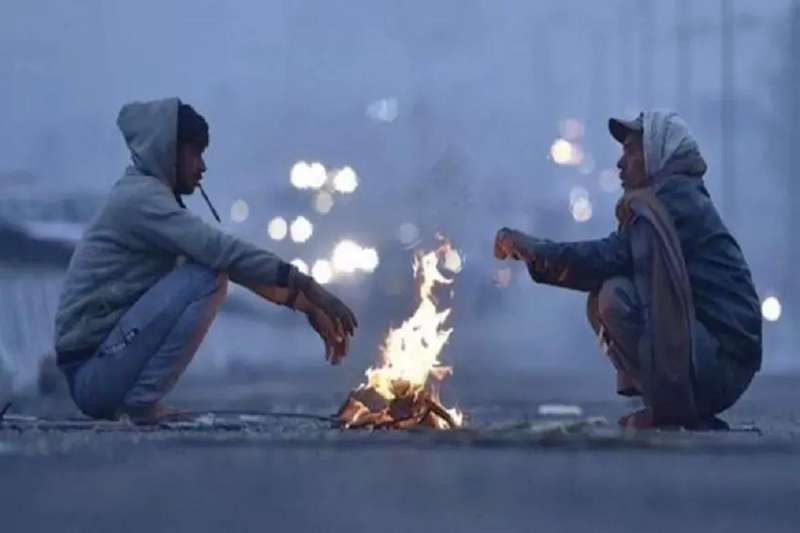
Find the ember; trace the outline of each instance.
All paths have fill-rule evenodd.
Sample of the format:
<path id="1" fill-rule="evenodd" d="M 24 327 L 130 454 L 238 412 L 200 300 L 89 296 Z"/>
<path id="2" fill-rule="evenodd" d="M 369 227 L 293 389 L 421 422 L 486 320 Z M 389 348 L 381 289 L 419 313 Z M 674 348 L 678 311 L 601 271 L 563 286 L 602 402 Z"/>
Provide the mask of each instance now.
<path id="1" fill-rule="evenodd" d="M 362 427 L 404 429 L 419 426 L 443 429 L 459 427 L 463 422 L 463 414 L 455 409 L 447 409 L 439 402 L 437 383 L 452 373 L 451 367 L 441 365 L 438 358 L 453 330 L 443 328 L 451 309 L 439 310 L 432 290 L 438 285 L 447 285 L 453 282 L 438 269 L 440 261 L 447 267 L 462 263 L 452 259 L 458 253 L 447 242 L 439 248 L 426 254 L 418 254 L 413 262 L 414 274 L 419 282 L 420 303 L 412 316 L 398 328 L 390 330 L 383 345 L 381 366 L 366 370 L 367 382 L 351 392 L 337 416 L 344 428 Z"/>

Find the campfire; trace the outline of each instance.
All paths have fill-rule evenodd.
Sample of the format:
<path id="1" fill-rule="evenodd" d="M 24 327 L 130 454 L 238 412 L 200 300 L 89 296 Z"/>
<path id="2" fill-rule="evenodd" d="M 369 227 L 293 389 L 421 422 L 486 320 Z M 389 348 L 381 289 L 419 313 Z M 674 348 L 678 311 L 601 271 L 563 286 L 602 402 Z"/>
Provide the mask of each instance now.
<path id="1" fill-rule="evenodd" d="M 414 277 L 418 281 L 420 302 L 413 315 L 399 327 L 389 331 L 382 348 L 382 361 L 380 366 L 366 370 L 367 382 L 351 392 L 336 416 L 344 428 L 365 428 L 405 429 L 419 426 L 440 429 L 456 428 L 463 424 L 463 414 L 457 410 L 444 408 L 439 398 L 438 384 L 452 373 L 452 367 L 442 365 L 438 359 L 453 330 L 444 327 L 451 309 L 439 310 L 433 293 L 436 286 L 452 284 L 453 280 L 445 276 L 439 268 L 440 262 L 446 270 L 456 273 L 461 269 L 461 258 L 448 242 L 437 249 L 425 254 L 416 254 L 413 265 Z"/>

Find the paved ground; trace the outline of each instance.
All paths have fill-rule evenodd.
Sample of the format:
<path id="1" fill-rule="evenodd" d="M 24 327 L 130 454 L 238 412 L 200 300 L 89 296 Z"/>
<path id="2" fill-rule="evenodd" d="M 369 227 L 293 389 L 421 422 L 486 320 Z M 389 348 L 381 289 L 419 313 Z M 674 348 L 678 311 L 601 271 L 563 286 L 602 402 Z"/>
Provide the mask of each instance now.
<path id="1" fill-rule="evenodd" d="M 739 431 L 723 434 L 664 433 L 624 434 L 612 426 L 615 418 L 634 406 L 607 393 L 608 380 L 555 375 L 539 376 L 517 373 L 457 377 L 450 392 L 472 416 L 471 429 L 453 433 L 344 433 L 316 420 L 221 413 L 192 425 L 143 432 L 118 425 L 99 425 L 92 430 L 47 426 L 34 429 L 22 418 L 0 432 L 0 530 L 117 531 L 444 531 L 797 531 L 800 526 L 800 412 L 796 408 L 799 377 L 758 377 L 749 393 L 726 417 Z M 320 372 L 274 372 L 235 383 L 193 382 L 177 392 L 176 404 L 204 410 L 212 405 L 222 410 L 295 412 L 329 414 L 347 391 Z M 538 417 L 540 403 L 580 404 L 585 414 L 579 419 Z M 63 405 L 21 400 L 14 411 L 64 417 Z"/>

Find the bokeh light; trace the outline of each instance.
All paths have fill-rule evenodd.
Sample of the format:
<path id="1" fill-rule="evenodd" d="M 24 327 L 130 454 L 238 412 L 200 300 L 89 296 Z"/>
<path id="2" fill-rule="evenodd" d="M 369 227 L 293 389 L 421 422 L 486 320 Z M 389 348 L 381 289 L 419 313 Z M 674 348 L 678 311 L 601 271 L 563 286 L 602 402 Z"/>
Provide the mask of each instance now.
<path id="1" fill-rule="evenodd" d="M 558 138 L 552 145 L 550 149 L 550 155 L 553 161 L 560 165 L 566 165 L 577 166 L 582 164 L 584 160 L 584 154 L 582 148 L 578 145 L 570 142 L 562 138 Z"/>
<path id="2" fill-rule="evenodd" d="M 288 231 L 288 222 L 284 218 L 279 216 L 272 219 L 269 223 L 267 228 L 269 237 L 273 240 L 280 241 L 286 238 Z"/>
<path id="3" fill-rule="evenodd" d="M 621 185 L 618 171 L 614 169 L 606 169 L 601 172 L 598 179 L 599 186 L 604 191 L 610 193 L 617 192 L 621 189 Z"/>
<path id="4" fill-rule="evenodd" d="M 313 199 L 312 203 L 313 207 L 318 213 L 323 214 L 328 214 L 333 207 L 334 203 L 334 199 L 332 195 L 328 192 L 323 190 L 316 193 Z"/>
<path id="5" fill-rule="evenodd" d="M 361 251 L 361 246 L 350 240 L 344 240 L 336 245 L 333 252 L 332 259 L 333 267 L 336 272 L 351 273 L 355 271 L 359 266 Z"/>
<path id="6" fill-rule="evenodd" d="M 293 165 L 290 174 L 290 181 L 293 186 L 299 189 L 318 189 L 322 187 L 327 180 L 327 173 L 323 164 L 319 162 L 314 162 L 310 163 L 303 161 L 299 161 Z"/>
<path id="7" fill-rule="evenodd" d="M 309 240 L 313 234 L 313 226 L 311 222 L 303 216 L 298 216 L 292 223 L 290 227 L 290 235 L 292 240 L 297 243 L 303 243 Z"/>
<path id="8" fill-rule="evenodd" d="M 382 122 L 392 122 L 399 116 L 399 104 L 397 98 L 385 98 L 370 103 L 366 110 L 366 114 L 370 119 Z"/>
<path id="9" fill-rule="evenodd" d="M 247 220 L 249 216 L 249 207 L 246 201 L 242 199 L 238 199 L 231 204 L 230 213 L 230 218 L 233 222 L 237 223 L 241 223 Z"/>
<path id="10" fill-rule="evenodd" d="M 574 220 L 580 223 L 587 222 L 592 218 L 593 212 L 592 203 L 588 197 L 579 197 L 571 206 L 571 212 Z"/>
<path id="11" fill-rule="evenodd" d="M 336 273 L 352 273 L 359 270 L 369 273 L 375 272 L 379 264 L 379 256 L 377 250 L 373 248 L 364 248 L 357 243 L 351 240 L 343 240 L 335 246 L 332 256 L 332 262 L 333 268 Z"/>
<path id="12" fill-rule="evenodd" d="M 358 186 L 358 177 L 355 171 L 350 166 L 346 166 L 334 172 L 332 181 L 334 189 L 338 192 L 348 194 L 354 193 Z"/>
<path id="13" fill-rule="evenodd" d="M 585 134 L 585 126 L 583 122 L 576 118 L 569 118 L 562 121 L 560 125 L 560 133 L 563 138 L 569 141 L 578 141 Z"/>
<path id="14" fill-rule="evenodd" d="M 331 264 L 328 260 L 320 259 L 315 262 L 311 270 L 311 275 L 318 283 L 323 285 L 331 282 L 333 278 L 333 269 Z"/>
<path id="15" fill-rule="evenodd" d="M 299 258 L 296 258 L 289 263 L 295 266 L 302 274 L 309 275 L 309 267 L 306 262 Z"/>
<path id="16" fill-rule="evenodd" d="M 569 195 L 569 204 L 571 208 L 577 201 L 589 198 L 589 193 L 587 189 L 581 186 L 576 186 L 571 188 Z"/>
<path id="17" fill-rule="evenodd" d="M 507 288 L 510 286 L 512 279 L 512 270 L 507 267 L 497 270 L 494 278 L 495 285 L 499 288 Z"/>
<path id="18" fill-rule="evenodd" d="M 419 227 L 413 223 L 409 222 L 400 224 L 397 235 L 402 245 L 408 248 L 413 247 L 419 242 L 421 234 Z"/>
<path id="19" fill-rule="evenodd" d="M 358 267 L 365 272 L 371 273 L 375 271 L 379 265 L 380 261 L 378 251 L 374 248 L 363 248 L 359 258 L 359 263 Z"/>
<path id="20" fill-rule="evenodd" d="M 761 308 L 763 318 L 770 322 L 776 322 L 781 319 L 782 311 L 782 305 L 779 299 L 773 295 L 764 299 Z"/>

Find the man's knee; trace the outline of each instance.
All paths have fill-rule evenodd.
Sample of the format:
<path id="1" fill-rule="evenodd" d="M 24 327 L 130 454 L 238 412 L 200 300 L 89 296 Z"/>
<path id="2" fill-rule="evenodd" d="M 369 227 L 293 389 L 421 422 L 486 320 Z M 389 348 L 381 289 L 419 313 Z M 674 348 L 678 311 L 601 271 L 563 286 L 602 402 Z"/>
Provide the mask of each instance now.
<path id="1" fill-rule="evenodd" d="M 590 313 L 595 312 L 600 321 L 606 325 L 621 321 L 640 321 L 637 291 L 629 278 L 617 277 L 605 281 L 596 296 L 594 311 L 590 308 Z"/>

